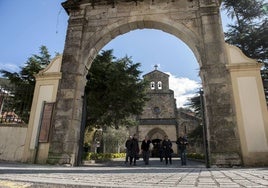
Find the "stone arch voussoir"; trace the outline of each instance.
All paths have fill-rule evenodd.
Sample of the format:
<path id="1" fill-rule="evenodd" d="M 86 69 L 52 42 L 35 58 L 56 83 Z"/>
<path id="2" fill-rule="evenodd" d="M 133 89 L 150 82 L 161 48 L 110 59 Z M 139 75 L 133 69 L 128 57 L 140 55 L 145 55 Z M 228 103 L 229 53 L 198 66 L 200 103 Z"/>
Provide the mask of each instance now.
<path id="1" fill-rule="evenodd" d="M 89 68 L 92 62 L 100 50 L 108 43 L 112 40 L 117 37 L 133 30 L 142 29 L 156 29 L 170 34 L 176 37 L 186 43 L 193 52 L 200 63 L 200 49 L 202 49 L 201 42 L 201 38 L 193 31 L 188 28 L 183 24 L 171 20 L 167 17 L 160 18 L 156 18 L 152 16 L 135 16 L 127 19 L 120 20 L 111 24 L 109 24 L 101 29 L 101 31 L 96 31 L 90 38 L 86 38 L 82 41 L 85 41 L 84 47 L 82 48 L 83 60 L 84 64 Z"/>
<path id="2" fill-rule="evenodd" d="M 152 136 L 157 133 L 161 134 L 163 138 L 166 134 L 167 136 L 167 134 L 163 129 L 159 128 L 155 128 L 151 130 L 147 133 L 147 134 L 150 139 L 151 139 Z"/>

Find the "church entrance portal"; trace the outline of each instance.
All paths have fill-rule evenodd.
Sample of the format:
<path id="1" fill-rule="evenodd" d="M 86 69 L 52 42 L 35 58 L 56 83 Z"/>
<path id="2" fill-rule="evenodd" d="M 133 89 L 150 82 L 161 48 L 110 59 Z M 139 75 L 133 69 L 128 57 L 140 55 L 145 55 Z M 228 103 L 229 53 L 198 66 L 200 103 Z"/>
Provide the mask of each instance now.
<path id="1" fill-rule="evenodd" d="M 152 153 L 151 152 L 152 157 L 160 157 L 160 149 L 162 148 L 160 148 L 162 140 L 163 139 L 153 139 L 152 142 L 153 146 Z"/>
<path id="2" fill-rule="evenodd" d="M 162 129 L 158 128 L 154 128 L 151 130 L 147 133 L 146 133 L 151 141 L 152 141 L 153 147 L 151 154 L 152 157 L 159 157 L 160 151 L 161 142 L 165 135 L 167 135 L 167 133 Z"/>

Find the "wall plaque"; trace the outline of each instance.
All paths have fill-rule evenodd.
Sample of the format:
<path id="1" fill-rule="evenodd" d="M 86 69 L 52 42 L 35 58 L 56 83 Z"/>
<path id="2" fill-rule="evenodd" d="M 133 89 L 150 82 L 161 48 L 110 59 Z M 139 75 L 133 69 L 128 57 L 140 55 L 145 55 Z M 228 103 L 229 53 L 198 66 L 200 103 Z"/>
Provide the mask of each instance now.
<path id="1" fill-rule="evenodd" d="M 41 142 L 45 143 L 49 141 L 49 135 L 51 124 L 52 117 L 54 105 L 56 103 L 51 103 L 45 102 L 44 104 L 42 117 L 41 120 L 41 125 L 40 129 L 39 142 Z"/>

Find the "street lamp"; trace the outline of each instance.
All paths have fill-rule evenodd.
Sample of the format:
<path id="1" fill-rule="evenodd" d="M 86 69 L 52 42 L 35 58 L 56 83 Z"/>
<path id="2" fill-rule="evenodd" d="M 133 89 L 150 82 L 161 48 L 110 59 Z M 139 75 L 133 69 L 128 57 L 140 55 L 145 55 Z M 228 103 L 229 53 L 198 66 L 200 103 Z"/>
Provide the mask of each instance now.
<path id="1" fill-rule="evenodd" d="M 208 139 L 207 128 L 205 116 L 204 104 L 203 91 L 201 88 L 199 92 L 200 94 L 200 106 L 202 118 L 203 128 L 203 138 L 205 150 L 205 157 L 206 167 L 209 168 L 211 167 L 210 160 L 209 150 Z"/>

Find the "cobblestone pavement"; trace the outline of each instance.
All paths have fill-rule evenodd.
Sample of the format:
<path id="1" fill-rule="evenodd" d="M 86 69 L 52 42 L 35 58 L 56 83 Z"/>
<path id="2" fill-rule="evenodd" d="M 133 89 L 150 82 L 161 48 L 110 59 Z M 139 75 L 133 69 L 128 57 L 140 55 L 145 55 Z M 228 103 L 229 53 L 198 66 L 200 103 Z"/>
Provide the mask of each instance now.
<path id="1" fill-rule="evenodd" d="M 188 161 L 187 166 L 181 166 L 178 159 L 173 160 L 173 164 L 166 165 L 157 159 L 152 159 L 149 165 L 144 165 L 142 161 L 138 161 L 137 166 L 133 166 L 125 165 L 123 161 L 116 161 L 106 164 L 89 164 L 79 167 L 67 167 L 59 166 L 37 165 L 14 163 L 10 163 L 0 162 L 0 188 L 39 187 L 55 187 L 64 188 L 70 187 L 74 188 L 87 187 L 108 187 L 113 188 L 117 187 L 132 188 L 155 188 L 178 187 L 186 188 L 191 187 L 201 187 L 205 188 L 220 187 L 228 188 L 251 187 L 268 187 L 268 167 L 262 168 L 219 168 L 215 167 L 211 168 L 205 168 L 204 164 L 195 162 Z"/>

